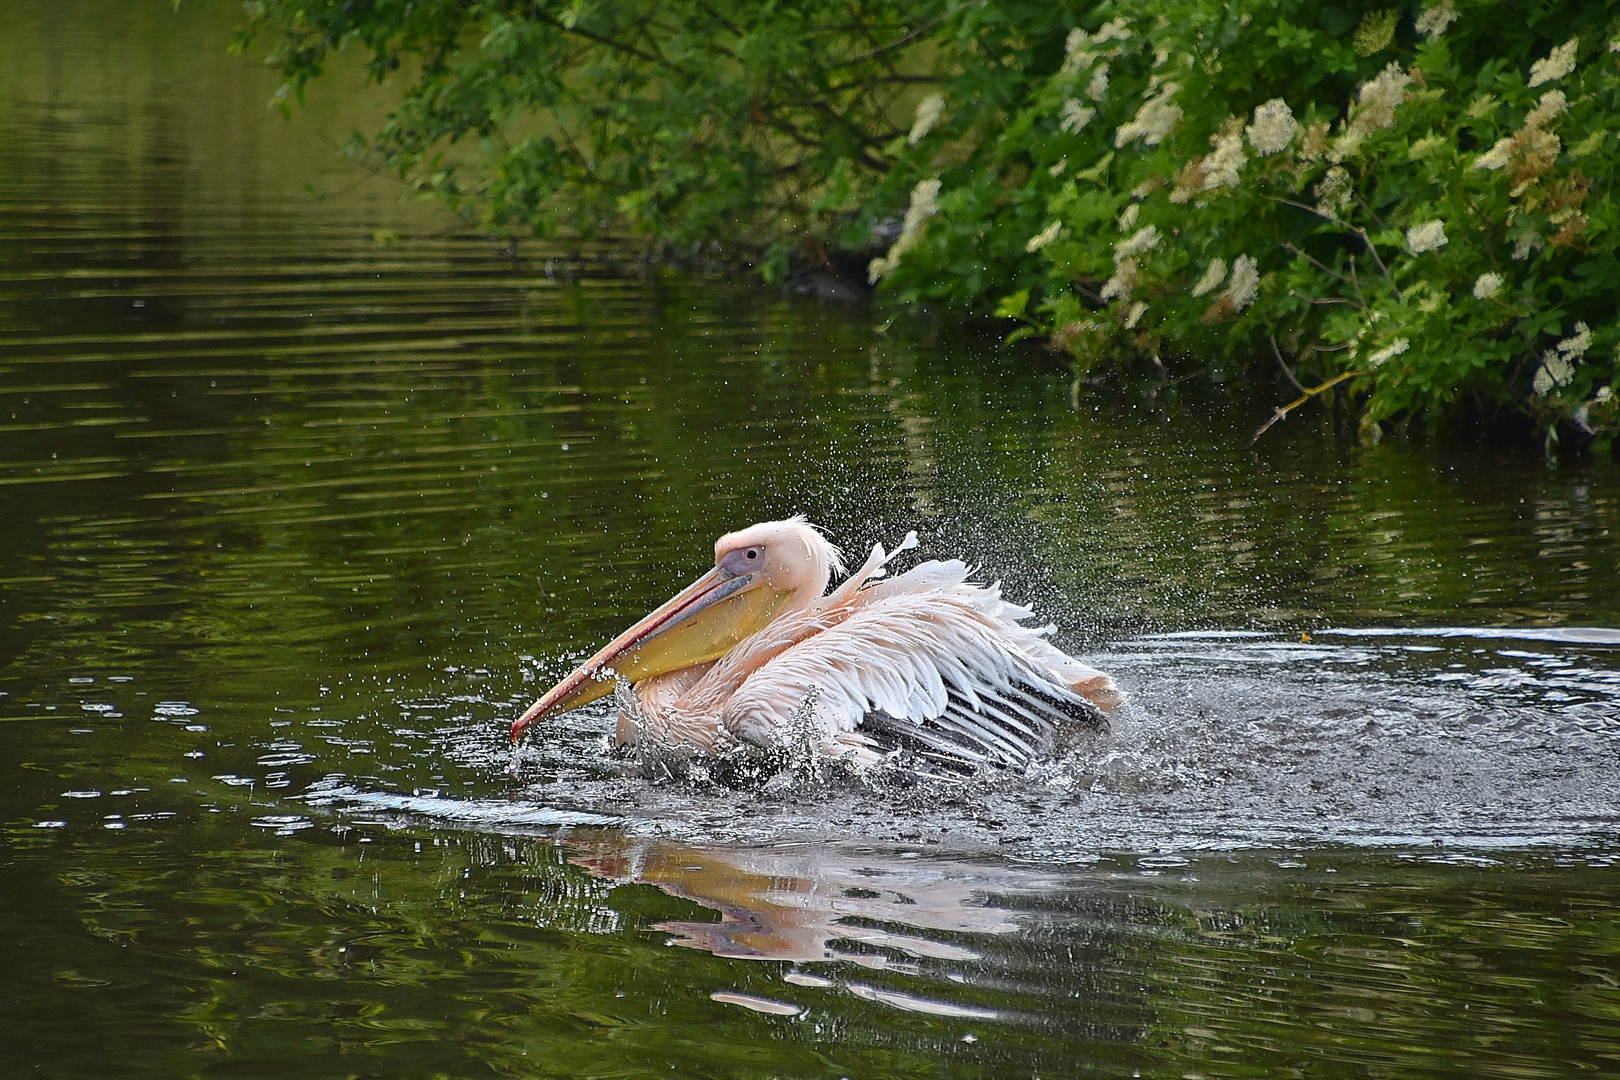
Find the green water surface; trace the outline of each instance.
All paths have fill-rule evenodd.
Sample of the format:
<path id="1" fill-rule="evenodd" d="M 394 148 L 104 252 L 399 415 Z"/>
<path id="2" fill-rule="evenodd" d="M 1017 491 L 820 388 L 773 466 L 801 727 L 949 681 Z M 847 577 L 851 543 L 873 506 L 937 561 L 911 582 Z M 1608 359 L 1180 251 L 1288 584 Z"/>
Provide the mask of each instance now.
<path id="1" fill-rule="evenodd" d="M 1274 401 L 1236 402 L 1198 387 L 1142 394 L 1074 386 L 1063 364 L 931 323 L 720 280 L 636 276 L 608 249 L 583 260 L 472 235 L 331 150 L 387 101 L 341 69 L 290 125 L 267 111 L 270 73 L 223 50 L 238 11 L 232 4 L 18 0 L 0 16 L 0 1076 L 81 1077 L 553 1077 L 1583 1076 L 1620 1074 L 1620 476 L 1606 461 L 1547 466 L 1514 448 L 1348 447 L 1304 411 L 1248 445 Z M 853 553 L 918 529 L 926 554 L 966 557 L 1057 624 L 1058 641 L 1113 672 L 1133 697 L 1112 733 L 1031 774 L 942 787 L 794 775 L 760 789 L 647 781 L 607 749 L 608 704 L 552 724 L 514 759 L 502 733 L 515 714 L 583 656 L 704 569 L 719 532 L 802 511 Z"/>

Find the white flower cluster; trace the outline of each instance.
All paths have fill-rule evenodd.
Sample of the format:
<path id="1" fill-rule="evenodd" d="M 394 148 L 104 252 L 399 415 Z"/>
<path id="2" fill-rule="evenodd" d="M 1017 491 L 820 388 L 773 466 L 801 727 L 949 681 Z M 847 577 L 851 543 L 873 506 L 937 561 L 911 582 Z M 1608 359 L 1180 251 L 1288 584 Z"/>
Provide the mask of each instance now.
<path id="1" fill-rule="evenodd" d="M 1545 127 L 1568 108 L 1568 101 L 1562 90 L 1553 89 L 1544 93 L 1538 101 L 1538 105 L 1526 115 L 1525 126 L 1538 128 Z"/>
<path id="2" fill-rule="evenodd" d="M 1127 311 L 1124 323 L 1125 329 L 1134 329 L 1141 317 L 1149 307 L 1145 301 L 1136 301 Z"/>
<path id="3" fill-rule="evenodd" d="M 1062 228 L 1061 222 L 1053 221 L 1047 227 L 1030 239 L 1026 245 L 1026 252 L 1034 253 L 1047 245 L 1057 238 Z"/>
<path id="4" fill-rule="evenodd" d="M 1129 237 L 1118 242 L 1115 247 L 1114 254 L 1116 269 L 1112 277 L 1105 282 L 1099 294 L 1104 301 L 1129 299 L 1141 273 L 1137 257 L 1158 248 L 1162 238 L 1156 226 L 1150 224 L 1139 229 Z M 1122 229 L 1134 224 L 1136 215 L 1130 211 L 1137 209 L 1133 204 L 1122 216 L 1121 223 Z M 1133 318 L 1127 315 L 1127 329 L 1134 325 L 1135 319 L 1140 317 L 1139 310 Z"/>
<path id="5" fill-rule="evenodd" d="M 1542 363 L 1533 379 L 1533 389 L 1537 396 L 1545 397 L 1554 389 L 1568 385 L 1573 379 L 1575 366 L 1561 356 L 1550 351 L 1544 355 Z"/>
<path id="6" fill-rule="evenodd" d="M 1326 156 L 1328 149 L 1328 137 L 1330 126 L 1326 121 L 1318 120 L 1306 129 L 1299 153 L 1303 160 L 1312 162 L 1319 161 Z"/>
<path id="7" fill-rule="evenodd" d="M 913 125 L 908 135 L 908 144 L 915 147 L 930 132 L 939 120 L 944 104 L 944 96 L 939 93 L 932 93 L 923 98 L 917 105 Z"/>
<path id="8" fill-rule="evenodd" d="M 1422 223 L 1407 230 L 1406 236 L 1409 252 L 1415 255 L 1437 250 L 1448 242 L 1442 221 L 1437 219 Z"/>
<path id="9" fill-rule="evenodd" d="M 1253 122 L 1246 128 L 1250 143 L 1258 156 L 1265 156 L 1281 152 L 1288 147 L 1301 129 L 1284 99 L 1275 98 L 1255 108 Z"/>
<path id="10" fill-rule="evenodd" d="M 1583 322 L 1577 322 L 1574 327 L 1575 333 L 1561 341 L 1553 348 L 1543 353 L 1541 363 L 1533 379 L 1533 389 L 1537 396 L 1545 397 L 1554 389 L 1569 385 L 1573 381 L 1575 366 L 1591 345 L 1592 339 L 1590 328 Z"/>
<path id="11" fill-rule="evenodd" d="M 1391 359 L 1408 351 L 1410 344 L 1409 340 L 1405 338 L 1396 338 L 1388 345 L 1376 351 L 1369 356 L 1367 361 L 1370 366 L 1376 368 Z"/>
<path id="12" fill-rule="evenodd" d="M 1116 264 L 1115 272 L 1104 284 L 1099 293 L 1100 298 L 1105 302 L 1117 299 L 1128 299 L 1137 282 L 1139 275 L 1139 267 L 1135 259 L 1126 259 Z"/>
<path id="13" fill-rule="evenodd" d="M 1367 137 L 1373 133 L 1393 126 L 1395 109 L 1407 98 L 1407 87 L 1412 81 L 1410 74 L 1396 62 L 1391 62 L 1375 78 L 1361 85 L 1358 94 L 1358 108 L 1329 154 L 1331 160 L 1338 163 L 1353 155 Z"/>
<path id="14" fill-rule="evenodd" d="M 1504 284 L 1502 276 L 1494 272 L 1488 272 L 1479 276 L 1473 286 L 1473 295 L 1476 299 L 1487 300 L 1494 298 L 1500 291 Z"/>
<path id="15" fill-rule="evenodd" d="M 1515 238 L 1515 243 L 1512 257 L 1514 261 L 1523 261 L 1531 254 L 1542 249 L 1546 246 L 1546 238 L 1533 228 L 1528 228 Z"/>
<path id="16" fill-rule="evenodd" d="M 1410 73 L 1395 62 L 1391 62 L 1372 80 L 1360 87 L 1358 94 L 1359 109 L 1356 118 L 1367 132 L 1393 127 L 1395 110 L 1407 97 L 1406 89 L 1412 81 Z"/>
<path id="17" fill-rule="evenodd" d="M 1250 305 L 1258 296 L 1259 277 L 1256 260 L 1245 254 L 1237 257 L 1233 262 L 1230 279 L 1220 298 L 1229 301 L 1234 312 L 1240 312 Z"/>
<path id="18" fill-rule="evenodd" d="M 1142 271 L 1136 258 L 1154 250 L 1163 239 L 1156 225 L 1145 225 L 1115 244 L 1115 273 L 1104 283 L 1099 295 L 1105 300 L 1129 300 Z M 1136 225 L 1136 216 L 1142 208 L 1133 201 L 1119 217 L 1119 233 Z M 1126 329 L 1132 329 L 1148 304 L 1134 304 L 1126 317 Z"/>
<path id="19" fill-rule="evenodd" d="M 1091 43 L 1089 33 L 1081 27 L 1074 27 L 1066 38 L 1064 71 L 1072 70 L 1071 65 L 1076 58 L 1085 56 L 1087 50 Z"/>
<path id="20" fill-rule="evenodd" d="M 1196 297 L 1205 295 L 1217 287 L 1224 281 L 1228 267 L 1224 259 L 1216 257 L 1209 264 L 1204 273 L 1191 290 L 1191 295 Z"/>
<path id="21" fill-rule="evenodd" d="M 1085 127 L 1096 114 L 1096 110 L 1086 106 L 1076 99 L 1071 98 L 1064 102 L 1060 126 L 1061 130 L 1068 133 L 1077 133 Z"/>
<path id="22" fill-rule="evenodd" d="M 1579 41 L 1577 37 L 1556 48 L 1544 59 L 1535 62 L 1530 69 L 1527 85 L 1532 88 L 1551 82 L 1558 81 L 1574 70 Z"/>
<path id="23" fill-rule="evenodd" d="M 1348 344 L 1347 360 L 1355 361 L 1368 337 L 1372 335 L 1376 328 L 1385 318 L 1384 311 L 1373 309 L 1368 314 L 1366 319 L 1358 328 L 1354 338 Z"/>
<path id="24" fill-rule="evenodd" d="M 1491 150 L 1478 156 L 1473 163 L 1473 168 L 1495 171 L 1504 168 L 1509 163 L 1513 142 L 1512 136 L 1498 140 Z"/>
<path id="25" fill-rule="evenodd" d="M 1561 90 L 1554 89 L 1543 93 L 1536 106 L 1526 116 L 1522 128 L 1512 136 L 1498 140 L 1490 150 L 1474 159 L 1473 167 L 1492 171 L 1502 169 L 1508 165 L 1516 148 L 1541 157 L 1557 156 L 1561 144 L 1558 136 L 1547 131 L 1545 127 L 1568 108 L 1567 98 Z"/>
<path id="26" fill-rule="evenodd" d="M 1578 321 L 1575 325 L 1575 333 L 1558 344 L 1557 348 L 1560 353 L 1578 359 L 1591 347 L 1592 335 L 1589 327 L 1583 322 Z"/>
<path id="27" fill-rule="evenodd" d="M 1128 20 L 1122 16 L 1104 24 L 1092 38 L 1094 44 L 1102 44 L 1112 40 L 1123 42 L 1128 40 L 1133 36 L 1128 27 Z"/>
<path id="28" fill-rule="evenodd" d="M 1099 57 L 1116 57 L 1124 52 L 1122 45 L 1106 46 L 1109 41 L 1123 43 L 1133 36 L 1128 26 L 1128 20 L 1122 17 L 1104 24 L 1094 35 L 1088 33 L 1082 28 L 1076 28 L 1070 32 L 1066 41 L 1065 60 L 1062 69 L 1063 74 L 1074 74 L 1091 67 Z"/>
<path id="29" fill-rule="evenodd" d="M 1101 100 L 1106 94 L 1109 83 L 1109 64 L 1103 63 L 1094 70 L 1092 77 L 1088 83 L 1086 92 L 1088 97 L 1094 101 Z"/>
<path id="30" fill-rule="evenodd" d="M 918 182 L 913 191 L 900 234 L 886 255 L 872 260 L 868 269 L 870 283 L 874 284 L 895 269 L 901 256 L 917 244 L 928 221 L 938 210 L 937 199 L 941 186 L 941 181 L 935 177 Z"/>
<path id="31" fill-rule="evenodd" d="M 1337 218 L 1348 208 L 1352 195 L 1352 180 L 1347 170 L 1340 166 L 1335 165 L 1329 169 L 1317 183 L 1315 188 L 1318 212 L 1328 217 Z"/>
<path id="32" fill-rule="evenodd" d="M 1441 2 L 1425 9 L 1414 22 L 1414 30 L 1429 40 L 1439 37 L 1458 16 L 1452 0 L 1441 0 Z"/>
<path id="33" fill-rule="evenodd" d="M 1139 137 L 1148 146 L 1158 145 L 1172 131 L 1182 118 L 1182 110 L 1172 101 L 1180 87 L 1176 81 L 1168 81 L 1146 97 L 1132 120 L 1118 128 L 1115 134 L 1115 147 L 1120 148 Z"/>
<path id="34" fill-rule="evenodd" d="M 1149 224 L 1136 231 L 1128 238 L 1116 244 L 1114 251 L 1115 262 L 1135 257 L 1156 249 L 1161 241 L 1161 236 L 1156 226 Z"/>
<path id="35" fill-rule="evenodd" d="M 1211 191 L 1224 186 L 1235 187 L 1239 181 L 1239 171 L 1248 159 L 1243 149 L 1241 120 L 1229 122 L 1215 135 L 1211 137 L 1212 151 L 1203 161 L 1204 190 Z"/>

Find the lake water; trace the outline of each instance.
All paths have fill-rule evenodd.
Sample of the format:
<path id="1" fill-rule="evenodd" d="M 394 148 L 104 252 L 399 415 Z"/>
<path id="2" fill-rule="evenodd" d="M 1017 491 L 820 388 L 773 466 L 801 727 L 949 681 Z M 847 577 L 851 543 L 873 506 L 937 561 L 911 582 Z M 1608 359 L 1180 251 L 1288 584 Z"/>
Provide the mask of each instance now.
<path id="1" fill-rule="evenodd" d="M 1153 396 L 1073 386 L 1062 364 L 911 319 L 724 282 L 618 273 L 610 251 L 579 263 L 469 235 L 329 150 L 385 100 L 341 70 L 291 125 L 266 112 L 270 75 L 223 52 L 233 6 L 25 0 L 6 11 L 0 92 L 0 972 L 0 1075 L 62 1077 L 560 1077 L 1571 1076 L 1620 1073 L 1620 476 L 1610 462 L 1545 465 L 1513 450 L 1346 447 L 1304 410 L 1248 446 L 1271 401 L 1235 403 L 1190 387 Z M 1030 773 L 938 787 L 790 774 L 760 789 L 647 781 L 606 749 L 607 703 L 551 722 L 514 759 L 504 731 L 516 713 L 583 656 L 705 568 L 720 531 L 802 510 L 853 551 L 919 530 L 925 554 L 966 556 L 1057 623 L 1060 642 L 1115 674 L 1133 697 L 1112 733 Z"/>

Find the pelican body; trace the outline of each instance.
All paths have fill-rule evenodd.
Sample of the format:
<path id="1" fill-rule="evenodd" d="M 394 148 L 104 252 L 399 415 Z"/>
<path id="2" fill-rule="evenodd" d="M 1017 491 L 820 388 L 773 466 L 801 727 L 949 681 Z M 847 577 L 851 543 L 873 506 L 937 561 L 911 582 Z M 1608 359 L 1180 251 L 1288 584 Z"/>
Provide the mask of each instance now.
<path id="1" fill-rule="evenodd" d="M 886 563 L 918 543 L 913 532 L 891 553 L 876 544 L 864 564 L 828 594 L 832 574 L 845 571 L 839 551 L 812 525 L 800 517 L 750 526 L 716 541 L 714 568 L 608 644 L 535 702 L 512 725 L 514 743 L 538 720 L 608 696 L 621 680 L 629 683 L 634 697 L 621 712 L 616 739 L 713 754 L 746 747 L 768 752 L 807 738 L 817 754 L 863 769 L 892 758 L 920 759 L 963 773 L 985 765 L 1021 770 L 1076 731 L 1106 729 L 1106 713 L 1122 700 L 1110 677 L 1054 648 L 1045 638 L 1053 627 L 1027 627 L 1032 610 L 1003 600 L 999 585 L 977 585 L 961 560 L 928 561 L 890 577 Z"/>

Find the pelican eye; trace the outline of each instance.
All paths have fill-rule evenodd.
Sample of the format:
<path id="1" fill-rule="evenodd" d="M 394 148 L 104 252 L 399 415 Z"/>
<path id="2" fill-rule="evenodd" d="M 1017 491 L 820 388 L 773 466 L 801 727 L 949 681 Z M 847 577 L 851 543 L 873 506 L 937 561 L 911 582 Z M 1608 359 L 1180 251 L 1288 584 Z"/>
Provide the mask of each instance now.
<path id="1" fill-rule="evenodd" d="M 757 545 L 746 548 L 733 549 L 721 558 L 718 565 L 731 575 L 751 574 L 762 570 L 764 562 L 765 549 L 763 545 Z"/>

